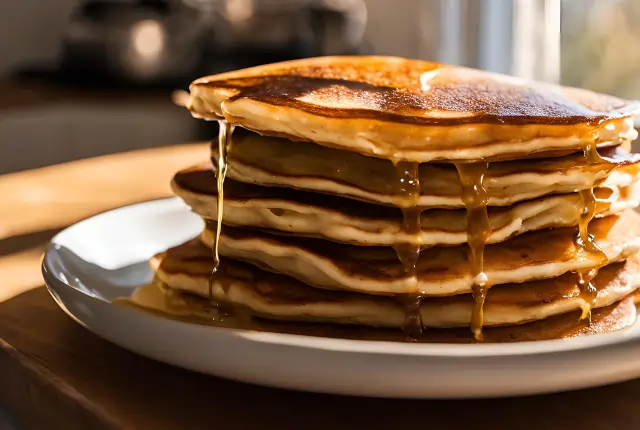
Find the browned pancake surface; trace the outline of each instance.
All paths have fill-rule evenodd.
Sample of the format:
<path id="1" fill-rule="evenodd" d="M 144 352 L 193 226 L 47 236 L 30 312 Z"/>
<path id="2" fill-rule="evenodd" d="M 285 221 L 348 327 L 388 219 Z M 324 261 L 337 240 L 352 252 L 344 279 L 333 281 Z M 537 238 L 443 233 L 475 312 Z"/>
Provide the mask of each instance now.
<path id="1" fill-rule="evenodd" d="M 253 266 L 231 260 L 225 259 L 213 278 L 215 287 L 211 292 L 219 306 L 224 304 L 248 308 L 256 315 L 269 319 L 281 319 L 300 322 L 311 321 L 399 328 L 402 324 L 402 304 L 393 298 L 365 295 L 351 292 L 331 291 L 316 289 L 286 276 L 265 272 Z M 591 325 L 576 322 L 580 315 L 571 312 L 581 306 L 581 294 L 573 274 L 566 274 L 555 279 L 497 286 L 490 290 L 485 305 L 486 325 L 519 324 L 542 319 L 561 313 L 570 313 L 561 324 L 541 324 L 548 330 L 553 329 L 554 337 L 566 336 L 566 329 L 598 332 L 601 317 L 609 315 L 608 311 L 594 311 Z M 152 262 L 158 277 L 174 291 L 180 291 L 206 298 L 212 266 L 209 250 L 197 241 L 192 241 L 156 256 Z M 593 283 L 598 291 L 597 307 L 607 307 L 633 292 L 639 286 L 638 271 L 640 266 L 637 256 L 625 262 L 604 267 Z M 423 321 L 428 327 L 448 327 L 468 324 L 473 303 L 470 294 L 451 297 L 425 299 L 421 306 Z M 542 333 L 536 331 L 535 325 L 530 332 L 515 330 L 520 340 L 528 334 L 537 339 Z M 616 317 L 619 328 L 627 325 L 628 321 L 621 317 Z M 608 318 L 606 326 L 612 328 L 616 321 Z M 503 327 L 505 333 L 512 333 L 511 327 Z M 183 314 L 190 314 L 188 307 Z"/>
<path id="2" fill-rule="evenodd" d="M 412 238 L 402 231 L 402 213 L 400 209 L 381 205 L 375 205 L 330 195 L 277 187 L 263 187 L 228 179 L 225 182 L 225 200 L 223 221 L 225 225 L 254 228 L 279 234 L 318 238 L 345 243 L 364 245 L 393 245 L 409 242 Z M 488 207 L 489 222 L 492 230 L 487 243 L 497 243 L 519 234 L 540 229 L 564 227 L 577 225 L 579 216 L 576 207 L 582 203 L 578 193 L 559 195 L 551 195 L 505 207 Z M 184 170 L 175 175 L 172 184 L 173 191 L 189 205 L 193 211 L 206 219 L 217 219 L 217 186 L 214 172 L 204 166 Z M 454 245 L 466 242 L 466 212 L 462 209 L 433 209 L 423 211 L 421 215 L 421 243 L 426 247 L 438 245 Z M 626 187 L 610 185 L 593 190 L 597 200 L 595 214 L 597 218 L 618 213 L 627 209 L 636 207 L 640 198 L 640 186 L 635 183 Z"/>
<path id="3" fill-rule="evenodd" d="M 389 205 L 400 205 L 404 202 L 399 174 L 391 161 L 325 147 L 307 142 L 292 142 L 285 139 L 262 136 L 237 128 L 233 136 L 233 148 L 230 152 L 228 177 L 241 182 L 313 191 Z M 562 157 L 491 163 L 484 180 L 484 185 L 488 193 L 490 206 L 501 206 L 551 193 L 564 193 L 586 188 L 606 177 L 608 163 L 616 163 L 618 171 L 636 176 L 640 162 L 640 155 L 630 154 L 621 147 L 602 149 L 600 154 L 606 158 L 606 162 L 590 163 L 580 154 L 573 154 Z M 437 163 L 422 163 L 419 168 L 421 195 L 419 205 L 426 208 L 441 207 L 462 207 L 462 187 L 455 167 L 451 164 Z M 213 148 L 213 157 L 217 160 L 217 149 Z"/>
<path id="4" fill-rule="evenodd" d="M 299 322 L 290 322 L 271 320 L 258 316 L 248 319 L 244 315 L 238 319 L 233 309 L 222 307 L 225 318 L 212 317 L 214 305 L 208 299 L 160 286 L 160 280 L 155 283 L 141 288 L 134 299 L 118 300 L 119 304 L 132 305 L 168 316 L 193 323 L 258 331 L 358 340 L 464 344 L 477 342 L 468 328 L 435 328 L 424 330 L 422 337 L 418 339 L 408 338 L 398 330 L 339 324 Z M 487 327 L 483 329 L 484 343 L 504 343 L 558 339 L 609 333 L 631 327 L 636 322 L 637 312 L 635 302 L 640 301 L 640 296 L 637 292 L 624 299 L 611 305 L 593 310 L 590 319 L 579 320 L 579 311 L 549 317 L 539 321 L 501 327 Z"/>
<path id="5" fill-rule="evenodd" d="M 521 80 L 476 70 L 454 67 L 431 62 L 383 57 L 335 57 L 295 61 L 258 67 L 199 79 L 192 84 L 192 89 L 200 87 L 231 89 L 235 94 L 232 98 L 249 98 L 276 106 L 291 106 L 318 115 L 336 118 L 362 118 L 430 125 L 455 125 L 463 123 L 536 124 L 570 125 L 604 121 L 620 115 L 619 111 L 628 106 L 628 102 L 618 98 L 594 93 L 589 91 Z M 296 99 L 312 91 L 322 103 L 305 103 Z M 332 105 L 341 99 L 358 100 L 358 105 L 347 108 Z"/>
<path id="6" fill-rule="evenodd" d="M 260 269 L 252 265 L 229 259 L 223 259 L 214 279 L 224 282 L 228 280 L 242 280 L 266 300 L 280 303 L 297 304 L 316 301 L 343 301 L 361 298 L 363 294 L 347 291 L 332 291 L 311 287 L 293 278 Z M 580 293 L 575 274 L 567 273 L 555 278 L 519 283 L 504 284 L 491 288 L 486 300 L 486 306 L 505 304 L 515 304 L 522 307 L 532 307 L 564 299 L 578 297 Z M 159 271 L 196 277 L 208 276 L 212 273 L 213 263 L 210 250 L 196 239 L 157 255 L 155 265 Z M 629 276 L 638 276 L 640 272 L 640 260 L 635 257 L 626 262 L 615 263 L 603 268 L 594 281 L 594 285 L 599 292 L 605 293 L 629 282 Z M 449 297 L 429 297 L 425 302 L 436 306 L 457 302 L 473 303 L 472 295 L 457 295 Z M 375 300 L 387 300 L 378 295 Z"/>
<path id="7" fill-rule="evenodd" d="M 219 250 L 223 256 L 247 261 L 269 270 L 286 274 L 318 287 L 361 291 L 380 294 L 417 292 L 415 281 L 407 275 L 392 247 L 362 247 L 304 238 L 275 236 L 259 231 L 225 227 L 222 231 Z M 497 284 L 555 277 L 569 271 L 592 267 L 596 262 L 593 256 L 575 243 L 578 228 L 559 228 L 527 233 L 497 244 L 487 245 L 484 254 L 484 270 L 492 284 Z M 433 247 L 422 250 L 417 265 L 417 277 L 419 292 L 426 295 L 446 295 L 469 292 L 472 284 L 467 245 L 446 247 Z M 630 210 L 619 216 L 612 216 L 592 221 L 588 230 L 613 262 L 637 252 L 640 243 L 640 229 L 639 216 Z M 210 246 L 213 241 L 212 229 L 205 229 L 202 238 Z"/>
<path id="8" fill-rule="evenodd" d="M 267 65 L 198 79 L 191 84 L 188 107 L 196 117 L 223 119 L 231 123 L 263 134 L 313 142 L 381 158 L 412 161 L 517 159 L 535 154 L 565 153 L 595 143 L 605 146 L 636 138 L 631 118 L 640 106 L 617 98 L 582 90 L 541 83 L 465 68 L 394 57 L 321 57 Z"/>

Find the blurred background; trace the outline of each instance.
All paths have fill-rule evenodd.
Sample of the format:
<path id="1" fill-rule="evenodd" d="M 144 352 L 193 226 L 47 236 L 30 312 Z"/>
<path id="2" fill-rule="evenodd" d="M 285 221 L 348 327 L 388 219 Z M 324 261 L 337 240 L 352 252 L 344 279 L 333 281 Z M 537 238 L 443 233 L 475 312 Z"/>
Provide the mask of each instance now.
<path id="1" fill-rule="evenodd" d="M 526 77 L 593 89 L 627 98 L 640 98 L 640 0 L 149 0 L 1 0 L 0 4 L 0 174 L 103 154 L 211 138 L 215 125 L 193 120 L 181 105 L 189 82 L 198 76 L 269 62 L 320 55 L 347 54 L 389 54 L 471 66 Z"/>

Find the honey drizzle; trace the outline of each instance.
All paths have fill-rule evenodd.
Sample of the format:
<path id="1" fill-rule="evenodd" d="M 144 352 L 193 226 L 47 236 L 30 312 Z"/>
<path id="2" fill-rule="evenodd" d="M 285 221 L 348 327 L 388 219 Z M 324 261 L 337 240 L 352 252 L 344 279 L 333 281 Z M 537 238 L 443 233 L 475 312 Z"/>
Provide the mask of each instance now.
<path id="1" fill-rule="evenodd" d="M 218 270 L 220 264 L 219 249 L 219 241 L 221 233 L 224 203 L 224 181 L 226 176 L 228 165 L 228 153 L 232 145 L 232 135 L 234 127 L 224 120 L 219 120 L 218 149 L 218 155 L 216 172 L 217 192 L 217 213 L 215 241 L 213 245 L 213 267 L 211 276 L 209 280 L 209 296 L 213 298 L 213 293 L 214 275 Z M 216 164 L 216 159 L 211 161 Z"/>
<path id="2" fill-rule="evenodd" d="M 405 310 L 404 332 L 411 338 L 416 339 L 422 337 L 423 329 L 420 307 L 423 297 L 419 291 L 417 275 L 417 264 L 421 249 L 421 218 L 422 210 L 419 206 L 419 200 L 421 192 L 419 178 L 419 163 L 400 161 L 394 163 L 398 175 L 400 196 L 396 203 L 400 206 L 403 214 L 402 231 L 408 242 L 395 245 L 394 249 L 406 273 L 414 283 L 416 293 L 409 295 L 402 300 Z"/>
<path id="3" fill-rule="evenodd" d="M 482 341 L 483 309 L 487 292 L 490 286 L 490 282 L 484 271 L 484 247 L 491 233 L 491 227 L 489 221 L 487 210 L 488 196 L 483 184 L 485 176 L 489 163 L 485 162 L 477 162 L 475 163 L 455 163 L 462 186 L 462 200 L 466 210 L 467 226 L 466 230 L 469 253 L 469 257 L 471 272 L 473 278 L 472 291 L 474 299 L 470 328 L 476 340 Z"/>
<path id="4" fill-rule="evenodd" d="M 581 320 L 590 317 L 591 310 L 595 304 L 598 292 L 592 281 L 598 273 L 599 269 L 610 263 L 606 255 L 596 243 L 593 236 L 588 233 L 588 225 L 594 217 L 596 213 L 596 198 L 594 194 L 594 189 L 603 180 L 596 180 L 592 185 L 592 187 L 579 191 L 582 205 L 579 208 L 579 231 L 575 239 L 575 245 L 588 253 L 591 257 L 596 259 L 596 265 L 590 268 L 576 271 L 577 280 L 580 291 L 580 296 L 583 301 Z M 603 169 L 608 175 L 617 165 L 604 159 L 598 154 L 596 146 L 598 138 L 596 137 L 593 142 L 588 145 L 584 148 L 584 156 L 589 166 L 597 164 L 603 165 Z"/>

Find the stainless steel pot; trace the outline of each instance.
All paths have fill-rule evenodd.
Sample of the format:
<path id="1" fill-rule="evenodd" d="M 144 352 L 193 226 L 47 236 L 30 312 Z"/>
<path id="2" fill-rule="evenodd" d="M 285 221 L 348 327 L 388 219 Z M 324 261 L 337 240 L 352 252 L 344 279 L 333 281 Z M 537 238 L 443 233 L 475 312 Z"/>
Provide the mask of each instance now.
<path id="1" fill-rule="evenodd" d="M 169 81 L 194 74 L 198 66 L 207 26 L 198 14 L 189 9 L 162 2 L 106 1 L 90 1 L 82 4 L 72 16 L 63 43 L 63 68 L 85 78 L 98 77 L 129 81 L 133 83 L 150 83 L 160 81 Z"/>

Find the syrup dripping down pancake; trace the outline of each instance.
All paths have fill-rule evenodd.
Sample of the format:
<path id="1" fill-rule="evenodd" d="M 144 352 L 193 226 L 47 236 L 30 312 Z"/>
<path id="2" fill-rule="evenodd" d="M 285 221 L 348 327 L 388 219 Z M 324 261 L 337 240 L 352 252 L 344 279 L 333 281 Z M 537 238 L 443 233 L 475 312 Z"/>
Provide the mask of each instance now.
<path id="1" fill-rule="evenodd" d="M 241 229 L 225 226 L 219 242 L 220 254 L 224 257 L 246 261 L 273 272 L 285 274 L 317 287 L 340 290 L 350 290 L 373 294 L 396 294 L 419 293 L 425 296 L 440 296 L 469 293 L 473 282 L 470 271 L 466 245 L 425 248 L 417 261 L 417 281 L 408 275 L 391 247 L 365 247 L 341 244 L 322 240 L 271 235 L 262 231 Z M 594 256 L 575 243 L 578 228 L 557 228 L 522 234 L 504 242 L 486 246 L 484 254 L 484 270 L 493 285 L 557 277 L 569 271 L 589 269 L 597 264 Z M 640 249 L 640 215 L 628 210 L 621 215 L 615 215 L 591 221 L 589 231 L 612 263 L 630 256 Z M 214 235 L 211 228 L 205 228 L 200 239 L 208 246 L 212 247 Z"/>
<path id="2" fill-rule="evenodd" d="M 533 154 L 582 149 L 593 140 L 594 133 L 598 134 L 602 146 L 636 138 L 631 118 L 640 106 L 621 99 L 584 90 L 534 82 L 477 70 L 403 58 L 362 56 L 358 57 L 323 57 L 272 64 L 201 78 L 191 83 L 188 107 L 194 116 L 209 119 L 225 119 L 231 123 L 263 134 L 289 137 L 382 158 L 420 162 L 439 160 L 518 159 Z"/>
<path id="3" fill-rule="evenodd" d="M 410 238 L 402 231 L 402 215 L 399 209 L 360 202 L 333 196 L 275 187 L 263 187 L 227 180 L 225 184 L 225 197 L 223 223 L 231 226 L 255 228 L 281 234 L 309 237 L 362 245 L 394 245 L 408 242 Z M 573 226 L 578 224 L 579 215 L 576 209 L 581 203 L 580 194 L 568 194 L 547 196 L 508 207 L 492 207 L 488 210 L 490 223 L 493 231 L 487 243 L 497 243 L 522 233 L 541 229 Z M 195 213 L 209 220 L 217 220 L 217 191 L 214 173 L 206 166 L 188 169 L 177 173 L 172 182 L 172 191 L 189 205 Z M 451 210 L 430 210 L 422 212 L 421 219 L 422 228 L 420 243 L 425 247 L 437 245 L 458 245 L 466 242 L 466 218 L 464 209 Z M 595 194 L 597 198 L 596 217 L 611 215 L 637 206 L 640 193 L 638 180 L 634 185 L 620 189 L 616 186 L 597 188 Z"/>
<path id="4" fill-rule="evenodd" d="M 247 308 L 253 313 L 266 318 L 293 321 L 309 321 L 400 328 L 404 322 L 404 307 L 392 297 L 368 295 L 351 292 L 316 289 L 287 276 L 266 272 L 254 266 L 231 260 L 225 259 L 213 279 L 212 299 L 217 302 Z M 484 326 L 495 326 L 525 323 L 580 309 L 583 301 L 573 275 L 568 273 L 553 279 L 495 286 L 489 291 L 485 305 Z M 213 264 L 208 249 L 196 239 L 154 257 L 151 262 L 158 278 L 172 289 L 189 293 L 209 299 L 209 278 Z M 640 260 L 635 255 L 624 262 L 613 264 L 602 269 L 594 281 L 598 293 L 595 308 L 608 306 L 634 292 L 640 285 Z M 450 327 L 467 326 L 470 322 L 473 299 L 469 294 L 459 296 L 423 299 L 420 307 L 424 327 Z"/>
<path id="5" fill-rule="evenodd" d="M 234 134 L 234 149 L 229 155 L 230 160 L 228 177 L 238 181 L 259 185 L 290 188 L 336 195 L 386 205 L 401 205 L 406 199 L 401 191 L 396 169 L 391 161 L 324 147 L 308 142 L 292 142 L 286 139 L 259 136 L 238 128 Z M 490 206 L 503 206 L 553 193 L 566 193 L 588 188 L 606 178 L 605 184 L 628 185 L 640 167 L 640 155 L 630 154 L 620 146 L 599 151 L 607 160 L 619 166 L 607 177 L 609 166 L 601 163 L 589 163 L 581 153 L 554 158 L 491 163 L 483 183 L 488 193 Z M 419 180 L 421 191 L 418 206 L 425 208 L 462 208 L 462 186 L 454 166 L 450 164 L 422 163 L 419 168 Z M 213 150 L 213 158 L 217 160 L 217 152 Z"/>

